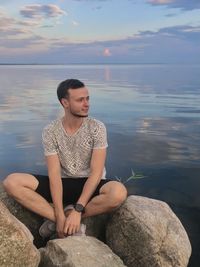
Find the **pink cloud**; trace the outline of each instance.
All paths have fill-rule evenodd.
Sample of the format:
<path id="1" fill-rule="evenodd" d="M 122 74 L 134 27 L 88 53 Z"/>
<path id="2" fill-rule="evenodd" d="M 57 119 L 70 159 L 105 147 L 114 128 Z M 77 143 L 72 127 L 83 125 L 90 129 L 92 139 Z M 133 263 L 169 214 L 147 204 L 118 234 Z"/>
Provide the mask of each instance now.
<path id="1" fill-rule="evenodd" d="M 105 48 L 103 52 L 103 54 L 106 58 L 107 57 L 111 56 L 111 53 L 109 49 L 107 48 Z"/>
<path id="2" fill-rule="evenodd" d="M 150 3 L 155 4 L 167 4 L 173 2 L 173 0 L 149 0 Z"/>

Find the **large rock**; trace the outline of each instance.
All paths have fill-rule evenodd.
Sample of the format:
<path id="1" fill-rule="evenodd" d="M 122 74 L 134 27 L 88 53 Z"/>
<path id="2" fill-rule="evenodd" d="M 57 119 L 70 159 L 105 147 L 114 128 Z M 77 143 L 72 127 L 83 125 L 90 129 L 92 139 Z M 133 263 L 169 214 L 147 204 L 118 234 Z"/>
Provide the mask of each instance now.
<path id="1" fill-rule="evenodd" d="M 41 261 L 39 267 L 55 267 L 59 266 L 66 267 L 125 267 L 125 266 L 120 258 L 112 252 L 110 248 L 102 242 L 93 237 L 84 237 L 75 236 L 71 237 L 68 237 L 64 239 L 56 239 L 48 242 L 46 248 L 40 248 L 41 254 Z"/>
<path id="2" fill-rule="evenodd" d="M 33 244 L 33 238 L 30 232 L 24 224 L 23 224 L 8 211 L 4 204 L 0 200 L 0 267 L 34 267 L 38 266 L 40 259 L 40 253 Z"/>
<path id="3" fill-rule="evenodd" d="M 93 236 L 103 241 L 107 240 L 107 244 L 111 247 L 116 254 L 122 258 L 128 267 L 162 267 L 169 267 L 173 266 L 180 267 L 186 267 L 191 253 L 191 247 L 186 233 L 181 223 L 166 203 L 159 201 L 137 196 L 130 196 L 124 204 L 117 210 L 110 215 L 103 215 L 95 216 L 91 218 L 87 218 L 82 221 L 87 225 L 86 232 L 87 236 Z M 18 218 L 21 222 L 25 224 L 34 236 L 34 244 L 38 247 L 44 246 L 48 240 L 42 240 L 38 234 L 38 230 L 42 222 L 42 218 L 27 210 L 6 194 L 0 182 L 0 199 L 5 204 L 12 214 Z M 105 231 L 107 231 L 107 238 L 105 239 Z"/>
<path id="4" fill-rule="evenodd" d="M 191 246 L 186 231 L 179 220 L 166 203 L 160 201 L 138 196 L 129 196 L 125 203 L 116 211 L 113 213 L 107 226 L 107 231 L 106 235 L 107 239 L 107 243 L 111 248 L 124 262 L 129 267 L 169 267 L 173 266 L 180 267 L 187 267 L 191 252 Z"/>
<path id="5" fill-rule="evenodd" d="M 2 182 L 0 182 L 0 201 L 2 201 L 11 213 L 19 220 L 24 224 L 26 225 L 26 226 L 31 232 L 34 237 L 34 244 L 38 247 L 40 247 L 44 245 L 45 243 L 39 235 L 38 232 L 39 228 L 43 221 L 43 218 L 42 218 L 34 213 L 25 208 L 14 200 L 13 198 L 8 195 L 5 191 L 3 187 Z"/>
<path id="6" fill-rule="evenodd" d="M 91 236 L 95 237 L 100 240 L 104 242 L 106 241 L 106 236 L 105 238 L 106 232 L 106 230 L 107 222 L 109 218 L 109 214 L 101 214 L 96 216 L 84 218 L 82 221 L 86 226 L 86 234 L 87 236 Z"/>

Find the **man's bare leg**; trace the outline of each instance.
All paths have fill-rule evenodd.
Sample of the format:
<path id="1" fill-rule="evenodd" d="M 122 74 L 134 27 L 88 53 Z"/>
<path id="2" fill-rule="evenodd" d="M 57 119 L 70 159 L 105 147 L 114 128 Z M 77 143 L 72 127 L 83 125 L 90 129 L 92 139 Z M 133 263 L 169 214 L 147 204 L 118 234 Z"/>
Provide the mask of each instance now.
<path id="1" fill-rule="evenodd" d="M 127 197 L 127 191 L 125 187 L 122 183 L 115 181 L 110 181 L 102 186 L 100 190 L 100 194 L 89 201 L 85 208 L 85 212 L 82 216 L 82 218 L 88 217 L 100 214 L 109 212 L 120 206 L 125 200 Z"/>
<path id="2" fill-rule="evenodd" d="M 33 175 L 22 173 L 14 173 L 7 176 L 7 178 L 3 181 L 3 185 L 7 193 L 23 206 L 32 211 L 38 214 L 43 217 L 55 222 L 55 216 L 53 207 L 41 196 L 36 192 L 35 191 L 38 185 L 38 181 Z"/>

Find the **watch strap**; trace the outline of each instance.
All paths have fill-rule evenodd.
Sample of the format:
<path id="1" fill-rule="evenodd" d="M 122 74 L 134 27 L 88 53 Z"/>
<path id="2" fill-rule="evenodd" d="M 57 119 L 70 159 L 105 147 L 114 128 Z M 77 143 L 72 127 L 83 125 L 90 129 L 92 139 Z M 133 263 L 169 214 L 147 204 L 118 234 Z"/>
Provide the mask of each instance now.
<path id="1" fill-rule="evenodd" d="M 78 203 L 76 203 L 74 204 L 74 208 L 77 212 L 84 213 L 85 212 L 85 208 L 82 204 Z"/>

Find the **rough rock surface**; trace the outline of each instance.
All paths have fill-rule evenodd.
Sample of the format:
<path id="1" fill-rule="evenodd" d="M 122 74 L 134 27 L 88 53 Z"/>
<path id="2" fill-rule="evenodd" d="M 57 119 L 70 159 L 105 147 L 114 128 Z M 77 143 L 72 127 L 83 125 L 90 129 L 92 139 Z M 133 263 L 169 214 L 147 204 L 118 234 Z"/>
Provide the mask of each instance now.
<path id="1" fill-rule="evenodd" d="M 188 263 L 191 252 L 191 246 L 185 230 L 179 220 L 166 203 L 148 198 L 136 196 L 129 196 L 125 203 L 119 209 L 108 215 L 100 215 L 84 219 L 83 222 L 87 225 L 86 232 L 87 236 L 93 236 L 107 243 L 111 248 L 124 262 L 129 267 L 186 267 Z M 43 221 L 41 217 L 27 210 L 6 194 L 0 181 L 0 202 L 2 201 L 13 215 L 17 217 L 22 223 L 24 223 L 34 236 L 34 244 L 38 247 L 44 246 L 48 240 L 42 240 L 38 233 L 38 229 Z M 63 256 L 65 250 L 61 249 Z M 0 263 L 0 266 L 7 266 Z M 2 236 L 0 231 L 1 239 Z M 99 266 L 95 264 L 94 266 Z M 23 267 L 23 265 L 18 266 Z"/>
<path id="2" fill-rule="evenodd" d="M 142 267 L 187 267 L 191 252 L 191 246 L 187 234 L 180 221 L 167 204 L 161 201 L 139 196 L 129 196 L 125 203 L 116 211 L 112 215 L 108 223 L 106 236 L 107 238 L 107 243 L 111 248 L 124 262 L 129 267 L 135 267 L 133 266 Z"/>
<path id="3" fill-rule="evenodd" d="M 40 259 L 40 253 L 33 244 L 33 238 L 30 232 L 24 224 L 23 224 L 10 213 L 4 204 L 0 200 L 0 267 L 34 267 L 38 266 Z"/>
<path id="4" fill-rule="evenodd" d="M 106 227 L 109 216 L 108 214 L 103 214 L 101 215 L 94 216 L 92 217 L 85 218 L 81 221 L 86 225 L 86 234 L 87 236 L 91 236 L 95 237 L 100 240 L 104 242 L 105 242 L 106 238 L 105 235 L 106 231 Z"/>
<path id="5" fill-rule="evenodd" d="M 56 239 L 48 242 L 46 248 L 40 248 L 41 256 L 41 262 L 39 267 L 55 267 L 59 266 L 66 267 L 125 267 L 125 266 L 120 258 L 112 252 L 110 248 L 102 242 L 93 237 L 89 237 L 85 236 L 86 237 L 73 236 L 75 237 L 68 237 L 64 239 Z"/>
<path id="6" fill-rule="evenodd" d="M 43 221 L 43 219 L 39 216 L 37 215 L 25 208 L 14 200 L 14 199 L 9 196 L 8 196 L 3 187 L 2 182 L 0 182 L 0 201 L 2 201 L 11 213 L 19 220 L 24 224 L 26 225 L 26 226 L 31 232 L 34 237 L 34 244 L 39 247 L 43 244 L 43 241 L 38 234 L 38 230 Z"/>

